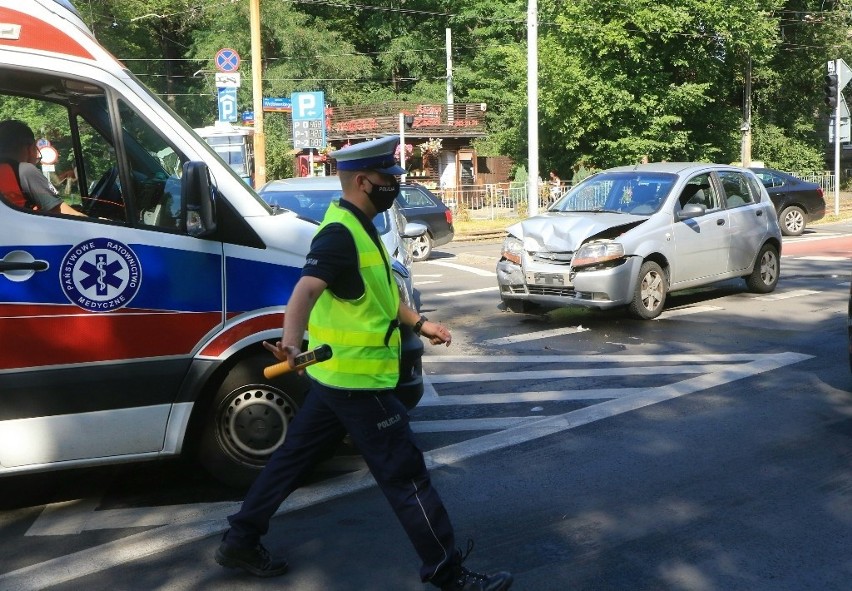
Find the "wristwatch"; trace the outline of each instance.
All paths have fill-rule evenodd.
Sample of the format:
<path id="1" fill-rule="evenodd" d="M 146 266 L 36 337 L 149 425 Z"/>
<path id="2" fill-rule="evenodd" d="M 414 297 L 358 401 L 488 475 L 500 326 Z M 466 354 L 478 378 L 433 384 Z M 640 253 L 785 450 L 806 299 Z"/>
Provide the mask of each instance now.
<path id="1" fill-rule="evenodd" d="M 424 323 L 429 321 L 428 320 L 424 315 L 421 315 L 419 320 L 413 325 L 413 332 L 418 335 L 420 335 L 420 332 Z"/>

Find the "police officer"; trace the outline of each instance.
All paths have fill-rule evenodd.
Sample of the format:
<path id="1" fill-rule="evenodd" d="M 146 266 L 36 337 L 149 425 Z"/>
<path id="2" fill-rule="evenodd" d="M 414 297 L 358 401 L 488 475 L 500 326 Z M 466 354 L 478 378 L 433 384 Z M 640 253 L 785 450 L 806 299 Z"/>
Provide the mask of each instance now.
<path id="1" fill-rule="evenodd" d="M 332 359 L 306 368 L 312 384 L 304 404 L 289 427 L 287 436 L 251 487 L 238 513 L 229 517 L 230 526 L 214 556 L 219 565 L 241 569 L 258 576 L 278 576 L 289 568 L 285 559 L 271 556 L 260 542 L 280 504 L 298 487 L 305 475 L 349 434 L 397 516 L 421 560 L 420 577 L 445 591 L 503 591 L 510 588 L 513 576 L 503 572 L 488 576 L 473 572 L 461 565 L 464 557 L 455 547 L 453 528 L 440 497 L 432 485 L 421 451 L 414 442 L 406 409 L 394 394 L 399 377 L 400 340 L 399 323 L 407 325 L 435 345 L 452 343 L 450 331 L 402 303 L 391 271 L 388 255 L 371 220 L 377 213 L 389 209 L 400 191 L 396 176 L 405 172 L 393 159 L 398 138 L 390 136 L 344 148 L 335 153 L 343 194 L 339 203 L 331 205 L 314 239 L 301 276 L 288 303 L 281 341 L 265 345 L 278 359 L 293 364 L 307 327 L 310 349 L 325 343 L 332 347 Z"/>

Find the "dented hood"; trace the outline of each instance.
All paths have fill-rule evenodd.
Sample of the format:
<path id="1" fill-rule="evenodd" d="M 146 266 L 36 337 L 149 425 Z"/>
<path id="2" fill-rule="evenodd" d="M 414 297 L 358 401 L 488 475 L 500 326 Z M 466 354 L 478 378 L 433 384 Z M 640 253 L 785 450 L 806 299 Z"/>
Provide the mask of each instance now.
<path id="1" fill-rule="evenodd" d="M 604 232 L 609 236 L 617 235 L 619 228 L 626 231 L 647 220 L 648 216 L 638 216 L 621 213 L 567 212 L 548 212 L 522 221 L 509 227 L 508 233 L 522 240 L 524 249 L 528 251 L 539 251 L 564 252 L 576 250 L 582 243 L 591 237 Z"/>

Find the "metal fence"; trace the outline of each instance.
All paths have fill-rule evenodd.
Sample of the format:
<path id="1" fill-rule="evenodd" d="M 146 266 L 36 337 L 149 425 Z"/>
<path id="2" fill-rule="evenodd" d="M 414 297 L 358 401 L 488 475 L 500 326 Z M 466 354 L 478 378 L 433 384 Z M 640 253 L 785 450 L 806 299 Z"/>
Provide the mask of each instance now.
<path id="1" fill-rule="evenodd" d="M 434 190 L 452 211 L 455 218 L 462 221 L 525 218 L 528 214 L 527 183 L 512 182 L 506 183 L 462 186 L 454 188 Z M 827 172 L 794 172 L 789 173 L 801 179 L 819 184 L 827 195 L 833 193 L 835 185 L 835 174 Z M 541 183 L 539 193 L 539 211 L 543 210 L 570 188 L 570 183 L 563 183 L 556 189 L 547 183 Z M 851 170 L 847 172 L 847 178 L 852 174 Z"/>

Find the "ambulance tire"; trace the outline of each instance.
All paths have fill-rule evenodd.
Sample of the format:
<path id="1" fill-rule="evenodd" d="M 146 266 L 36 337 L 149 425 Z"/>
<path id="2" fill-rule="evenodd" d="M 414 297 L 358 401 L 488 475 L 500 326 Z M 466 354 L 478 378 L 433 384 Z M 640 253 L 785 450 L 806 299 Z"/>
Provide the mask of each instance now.
<path id="1" fill-rule="evenodd" d="M 271 355 L 265 354 L 244 359 L 231 369 L 220 385 L 207 415 L 198 448 L 198 458 L 203 467 L 217 480 L 234 487 L 245 488 L 255 479 L 271 454 L 285 439 L 288 426 L 303 403 L 309 386 L 307 378 L 292 373 L 267 381 L 263 376 L 263 368 L 270 364 Z"/>

